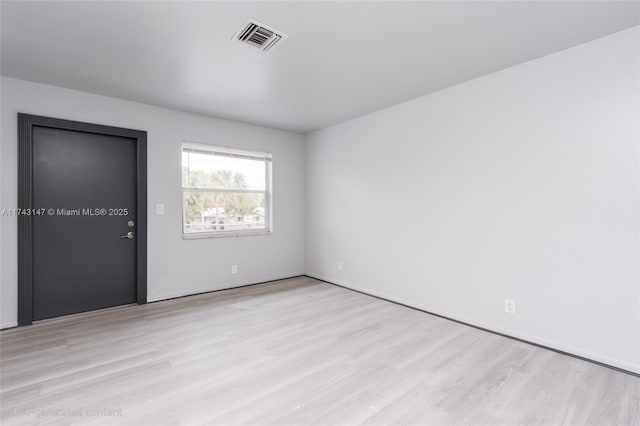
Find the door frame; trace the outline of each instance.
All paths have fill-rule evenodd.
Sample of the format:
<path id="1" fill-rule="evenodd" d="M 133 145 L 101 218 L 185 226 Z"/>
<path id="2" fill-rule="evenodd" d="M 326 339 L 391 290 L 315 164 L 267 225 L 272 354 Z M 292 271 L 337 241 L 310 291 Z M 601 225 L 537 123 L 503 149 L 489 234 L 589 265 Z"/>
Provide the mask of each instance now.
<path id="1" fill-rule="evenodd" d="M 136 282 L 136 300 L 138 304 L 147 304 L 147 132 L 143 131 L 41 116 L 18 113 L 18 208 L 30 212 L 33 207 L 33 126 L 76 131 L 113 136 L 127 137 L 136 140 L 136 149 L 137 180 L 136 187 L 137 195 Z M 19 214 L 18 219 L 18 326 L 33 324 L 33 215 Z"/>

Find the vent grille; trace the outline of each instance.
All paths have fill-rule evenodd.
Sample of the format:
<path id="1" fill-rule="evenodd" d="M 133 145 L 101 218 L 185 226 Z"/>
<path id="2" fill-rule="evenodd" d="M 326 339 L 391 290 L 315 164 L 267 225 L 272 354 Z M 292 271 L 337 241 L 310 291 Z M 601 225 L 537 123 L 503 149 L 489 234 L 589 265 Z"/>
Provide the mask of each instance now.
<path id="1" fill-rule="evenodd" d="M 242 27 L 234 37 L 234 39 L 258 48 L 266 52 L 270 51 L 277 46 L 276 45 L 287 37 L 285 34 L 258 22 L 250 19 L 246 25 Z"/>

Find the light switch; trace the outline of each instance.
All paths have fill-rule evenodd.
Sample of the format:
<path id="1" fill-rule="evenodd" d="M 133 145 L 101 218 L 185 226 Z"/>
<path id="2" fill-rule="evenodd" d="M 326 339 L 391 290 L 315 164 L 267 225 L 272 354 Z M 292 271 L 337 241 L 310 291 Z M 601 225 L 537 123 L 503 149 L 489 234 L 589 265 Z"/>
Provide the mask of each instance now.
<path id="1" fill-rule="evenodd" d="M 163 215 L 164 213 L 164 204 L 156 204 L 156 214 L 159 215 Z"/>

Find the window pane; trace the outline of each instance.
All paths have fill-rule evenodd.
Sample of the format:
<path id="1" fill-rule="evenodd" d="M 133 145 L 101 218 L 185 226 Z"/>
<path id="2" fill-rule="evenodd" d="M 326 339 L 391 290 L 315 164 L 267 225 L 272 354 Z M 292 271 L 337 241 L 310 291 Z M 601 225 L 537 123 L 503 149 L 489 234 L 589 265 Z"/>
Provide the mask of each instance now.
<path id="1" fill-rule="evenodd" d="M 183 200 L 185 209 L 184 220 L 184 233 L 216 232 L 225 231 L 260 230 L 266 230 L 265 211 L 265 193 L 210 192 L 199 192 L 185 191 Z"/>
<path id="2" fill-rule="evenodd" d="M 212 153 L 192 152 L 183 150 L 182 158 L 183 174 L 183 187 L 190 188 L 225 189 L 265 190 L 265 172 L 266 162 L 262 159 L 256 159 L 236 158 Z"/>

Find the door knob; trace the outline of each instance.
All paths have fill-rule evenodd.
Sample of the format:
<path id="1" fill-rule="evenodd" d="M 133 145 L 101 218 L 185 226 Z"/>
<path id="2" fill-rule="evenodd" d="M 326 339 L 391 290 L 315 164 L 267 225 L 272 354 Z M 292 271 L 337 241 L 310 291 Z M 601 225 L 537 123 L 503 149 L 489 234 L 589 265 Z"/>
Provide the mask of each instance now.
<path id="1" fill-rule="evenodd" d="M 134 239 L 135 235 L 134 232 L 129 231 L 126 235 L 121 235 L 120 238 L 123 239 Z"/>

